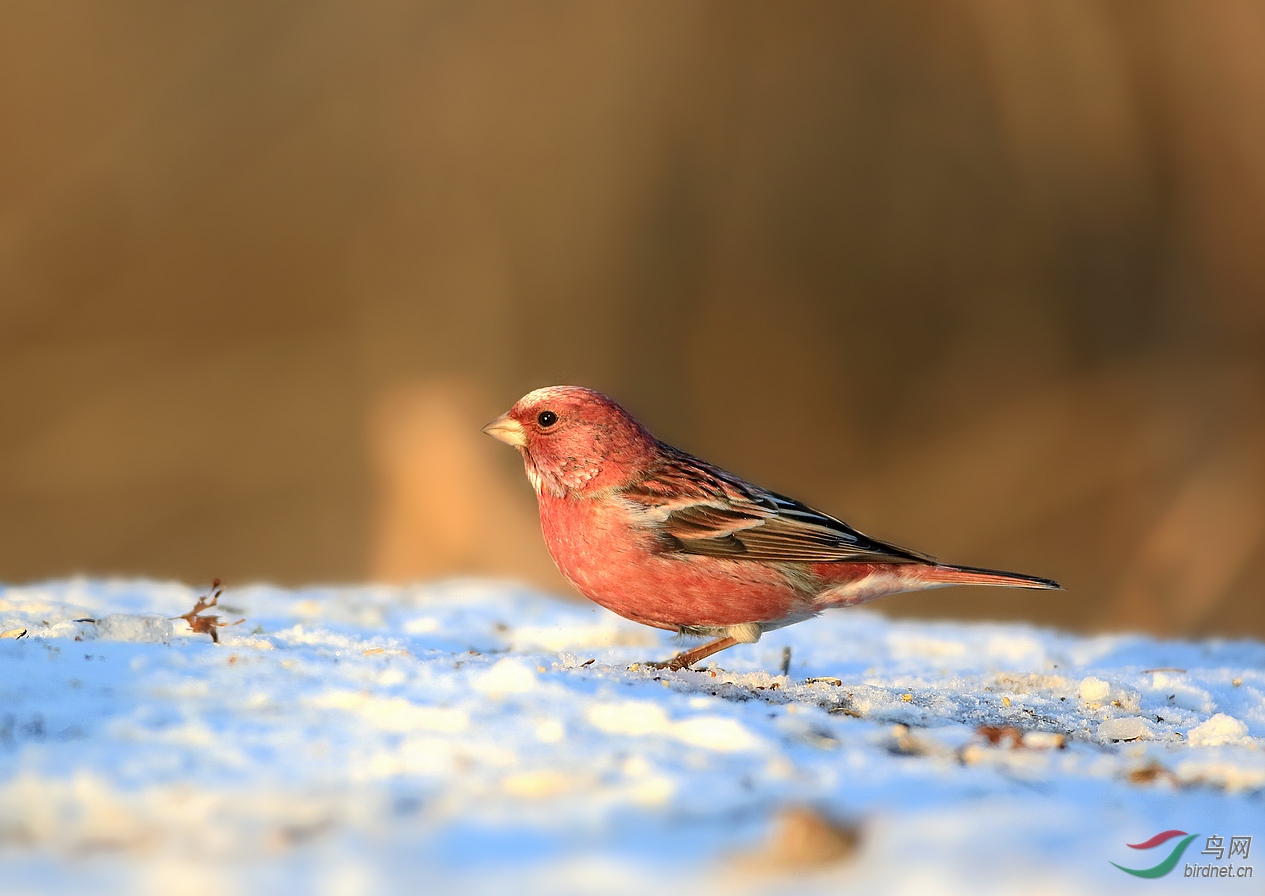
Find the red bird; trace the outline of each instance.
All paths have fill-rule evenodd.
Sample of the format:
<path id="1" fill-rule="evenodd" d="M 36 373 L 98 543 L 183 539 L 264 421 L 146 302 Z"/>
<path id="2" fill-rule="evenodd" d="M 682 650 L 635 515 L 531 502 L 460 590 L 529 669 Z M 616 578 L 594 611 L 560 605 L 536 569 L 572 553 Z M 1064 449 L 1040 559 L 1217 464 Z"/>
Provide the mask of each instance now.
<path id="1" fill-rule="evenodd" d="M 586 597 L 628 619 L 683 635 L 715 638 L 662 664 L 679 670 L 738 643 L 754 643 L 766 632 L 811 618 L 828 608 L 850 606 L 895 593 L 962 584 L 1058 589 L 1057 582 L 1032 576 L 939 563 L 930 557 L 869 538 L 843 522 L 799 502 L 767 490 L 657 440 L 641 423 L 608 396 L 583 387 L 559 386 L 532 391 L 482 431 L 519 449 L 537 495 L 543 534 L 550 553 L 565 578 Z"/>

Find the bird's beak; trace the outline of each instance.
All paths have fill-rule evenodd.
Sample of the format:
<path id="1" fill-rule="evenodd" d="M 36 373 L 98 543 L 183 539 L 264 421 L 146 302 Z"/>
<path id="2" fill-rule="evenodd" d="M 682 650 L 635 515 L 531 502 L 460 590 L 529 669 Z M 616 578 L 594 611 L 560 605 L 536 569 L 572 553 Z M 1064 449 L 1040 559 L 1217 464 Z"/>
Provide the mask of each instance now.
<path id="1" fill-rule="evenodd" d="M 507 414 L 502 415 L 484 427 L 483 432 L 507 444 L 517 447 L 526 447 L 526 434 L 521 424 Z"/>

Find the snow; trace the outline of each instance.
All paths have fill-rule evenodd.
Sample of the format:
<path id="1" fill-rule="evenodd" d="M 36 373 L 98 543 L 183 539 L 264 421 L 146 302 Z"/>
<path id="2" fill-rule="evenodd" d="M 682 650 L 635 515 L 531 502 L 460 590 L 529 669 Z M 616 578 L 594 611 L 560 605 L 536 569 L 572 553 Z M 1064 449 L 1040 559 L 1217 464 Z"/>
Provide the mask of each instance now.
<path id="1" fill-rule="evenodd" d="M 1215 746 L 1251 742 L 1248 736 L 1248 727 L 1243 721 L 1219 712 L 1210 718 L 1191 729 L 1188 736 L 1188 743 L 1197 746 Z"/>
<path id="2" fill-rule="evenodd" d="M 838 611 L 719 654 L 706 670 L 663 672 L 646 665 L 679 649 L 675 640 L 586 604 L 561 601 L 506 582 L 457 581 L 406 588 L 230 588 L 213 614 L 244 624 L 220 629 L 218 645 L 180 619 L 200 593 L 180 584 L 82 579 L 0 589 L 0 892 L 146 893 L 649 892 L 941 893 L 1190 891 L 1180 873 L 1140 883 L 1109 864 L 1148 868 L 1166 855 L 1127 848 L 1165 829 L 1265 839 L 1265 645 L 1249 641 L 1174 642 L 1133 635 L 1083 637 L 1021 625 L 894 621 L 867 610 Z M 1254 892 L 1255 881 L 1220 877 L 1217 891 Z M 1206 865 L 1201 836 L 1184 860 Z M 784 647 L 791 647 L 789 674 L 780 673 Z"/>

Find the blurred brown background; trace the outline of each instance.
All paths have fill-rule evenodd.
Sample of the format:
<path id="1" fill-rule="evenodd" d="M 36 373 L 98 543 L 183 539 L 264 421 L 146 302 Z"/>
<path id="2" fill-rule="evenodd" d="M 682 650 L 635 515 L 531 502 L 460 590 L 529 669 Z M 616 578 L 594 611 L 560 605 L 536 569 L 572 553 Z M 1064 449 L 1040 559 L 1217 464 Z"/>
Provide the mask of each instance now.
<path id="1" fill-rule="evenodd" d="M 952 560 L 1056 576 L 1069 590 L 1057 595 L 962 589 L 879 603 L 888 613 L 1030 619 L 1087 629 L 1134 627 L 1174 634 L 1265 635 L 1265 9 L 1261 3 L 753 3 L 243 2 L 5 4 L 0 62 L 0 581 L 84 572 L 288 582 L 416 578 L 462 571 L 520 575 L 563 591 L 535 530 L 534 501 L 515 455 L 477 430 L 526 390 L 559 381 L 593 385 L 617 395 L 664 439 L 843 517 L 866 531 Z"/>

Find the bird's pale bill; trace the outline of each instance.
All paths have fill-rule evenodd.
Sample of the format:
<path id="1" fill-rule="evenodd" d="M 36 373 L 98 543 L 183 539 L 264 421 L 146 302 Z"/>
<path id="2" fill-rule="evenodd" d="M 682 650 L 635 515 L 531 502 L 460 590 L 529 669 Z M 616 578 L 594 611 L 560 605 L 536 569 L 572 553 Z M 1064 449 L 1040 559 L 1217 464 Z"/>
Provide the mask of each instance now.
<path id="1" fill-rule="evenodd" d="M 507 444 L 517 447 L 524 447 L 526 443 L 526 436 L 523 426 L 507 414 L 504 414 L 482 428 L 483 432 Z"/>

